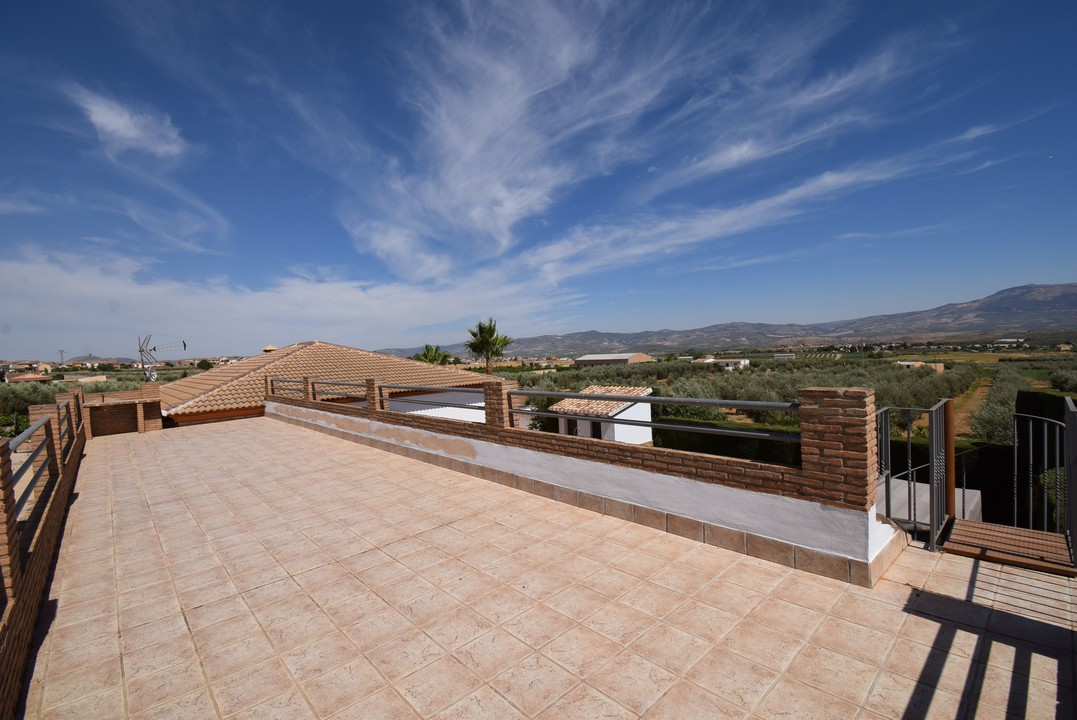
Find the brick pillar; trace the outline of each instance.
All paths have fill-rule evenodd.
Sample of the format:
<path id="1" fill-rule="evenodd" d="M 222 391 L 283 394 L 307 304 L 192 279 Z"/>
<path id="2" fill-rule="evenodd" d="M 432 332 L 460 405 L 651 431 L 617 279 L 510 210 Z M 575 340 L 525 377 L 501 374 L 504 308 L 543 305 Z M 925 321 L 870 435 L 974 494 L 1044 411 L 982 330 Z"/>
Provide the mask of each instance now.
<path id="1" fill-rule="evenodd" d="M 31 440 L 35 445 L 39 442 L 42 436 L 49 437 L 50 452 L 53 460 L 62 457 L 61 440 L 59 430 L 59 410 L 56 404 L 30 406 L 28 409 L 29 421 L 31 425 L 45 415 L 50 418 L 49 422 L 35 434 Z M 34 465 L 35 469 L 44 461 L 39 457 Z M 58 470 L 58 466 L 52 469 Z"/>
<path id="2" fill-rule="evenodd" d="M 314 391 L 312 379 L 309 377 L 303 377 L 303 384 L 304 398 L 309 401 L 314 401 Z"/>
<path id="3" fill-rule="evenodd" d="M 380 399 L 380 387 L 382 382 L 376 379 L 366 379 L 366 401 L 368 410 L 377 412 L 382 410 Z"/>
<path id="4" fill-rule="evenodd" d="M 840 502 L 867 509 L 874 505 L 877 476 L 877 446 L 874 390 L 866 388 L 803 388 L 799 392 L 802 462 L 803 471 L 811 477 L 826 482 L 828 489 L 841 495 Z"/>
<path id="5" fill-rule="evenodd" d="M 16 529 L 15 503 L 13 487 L 13 473 L 9 440 L 0 441 L 0 522 L 4 523 L 0 529 L 0 582 L 2 586 L 4 606 L 11 602 L 14 596 L 15 577 L 19 574 L 19 560 L 18 541 Z"/>
<path id="6" fill-rule="evenodd" d="M 483 382 L 485 414 L 485 425 L 499 427 L 509 427 L 510 419 L 508 390 L 503 383 L 495 381 Z"/>
<path id="7" fill-rule="evenodd" d="M 267 401 L 271 398 L 273 394 L 272 381 L 271 377 L 267 374 L 264 379 L 265 391 L 265 396 Z"/>

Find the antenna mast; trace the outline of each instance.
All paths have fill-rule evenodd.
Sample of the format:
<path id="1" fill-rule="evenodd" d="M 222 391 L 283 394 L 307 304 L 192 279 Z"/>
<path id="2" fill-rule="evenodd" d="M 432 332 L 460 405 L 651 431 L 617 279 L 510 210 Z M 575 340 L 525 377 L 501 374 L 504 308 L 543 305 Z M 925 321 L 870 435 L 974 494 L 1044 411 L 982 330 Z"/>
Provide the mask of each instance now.
<path id="1" fill-rule="evenodd" d="M 151 335 L 148 335 L 143 338 L 139 336 L 138 341 L 140 360 L 143 370 L 143 374 L 146 381 L 154 383 L 157 379 L 157 369 L 158 361 L 154 355 L 158 350 L 177 349 L 182 348 L 185 352 L 187 345 L 185 341 L 180 341 L 164 344 L 160 346 L 150 346 Z"/>

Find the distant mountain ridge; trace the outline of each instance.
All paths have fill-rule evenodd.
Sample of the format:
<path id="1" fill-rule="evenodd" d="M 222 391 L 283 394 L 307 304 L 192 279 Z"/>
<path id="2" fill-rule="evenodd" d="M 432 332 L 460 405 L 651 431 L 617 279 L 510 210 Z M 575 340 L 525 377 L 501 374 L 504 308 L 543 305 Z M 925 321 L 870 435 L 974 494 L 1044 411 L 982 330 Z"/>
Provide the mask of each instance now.
<path id="1" fill-rule="evenodd" d="M 595 331 L 517 338 L 508 350 L 513 356 L 575 356 L 591 353 L 641 352 L 664 354 L 692 349 L 705 350 L 742 349 L 849 342 L 853 340 L 866 342 L 973 338 L 991 335 L 1006 336 L 1041 332 L 1077 330 L 1077 283 L 1049 285 L 1028 285 L 1006 289 L 981 299 L 945 305 L 927 310 L 804 325 L 731 322 L 684 330 L 665 329 L 632 333 L 610 333 Z M 420 352 L 422 348 L 386 349 L 381 352 L 405 357 Z M 456 355 L 466 355 L 462 342 L 442 348 Z"/>

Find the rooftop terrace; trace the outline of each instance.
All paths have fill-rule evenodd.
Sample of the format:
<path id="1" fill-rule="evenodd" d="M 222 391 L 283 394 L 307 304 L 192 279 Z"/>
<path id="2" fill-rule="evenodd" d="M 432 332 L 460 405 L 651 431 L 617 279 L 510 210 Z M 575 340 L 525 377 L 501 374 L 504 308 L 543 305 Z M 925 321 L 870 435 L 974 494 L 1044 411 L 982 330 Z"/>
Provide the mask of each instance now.
<path id="1" fill-rule="evenodd" d="M 27 692 L 26 717 L 339 718 L 678 718 L 1073 717 L 1075 581 L 908 547 L 871 590 L 778 565 L 268 418 L 257 418 L 150 433 L 96 437 L 88 443 L 66 527 Z"/>

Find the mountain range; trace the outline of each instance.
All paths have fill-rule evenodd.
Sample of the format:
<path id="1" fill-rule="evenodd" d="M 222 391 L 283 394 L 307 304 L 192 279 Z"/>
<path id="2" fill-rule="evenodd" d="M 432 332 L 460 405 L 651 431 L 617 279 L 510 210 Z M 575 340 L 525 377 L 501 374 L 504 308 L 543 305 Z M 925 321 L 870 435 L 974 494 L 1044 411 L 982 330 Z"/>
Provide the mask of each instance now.
<path id="1" fill-rule="evenodd" d="M 915 340 L 956 340 L 1013 336 L 1023 337 L 1031 333 L 1077 331 L 1077 283 L 1048 285 L 1028 285 L 1006 289 L 981 299 L 945 305 L 926 310 L 804 325 L 731 322 L 684 330 L 665 329 L 627 333 L 588 331 L 565 334 L 515 338 L 508 352 L 513 356 L 539 357 L 548 356 L 568 357 L 591 353 L 641 352 L 661 354 L 691 350 L 706 351 L 870 342 L 895 342 Z M 397 348 L 380 351 L 404 357 L 420 352 L 422 348 Z M 457 356 L 467 355 L 462 343 L 442 347 Z"/>

